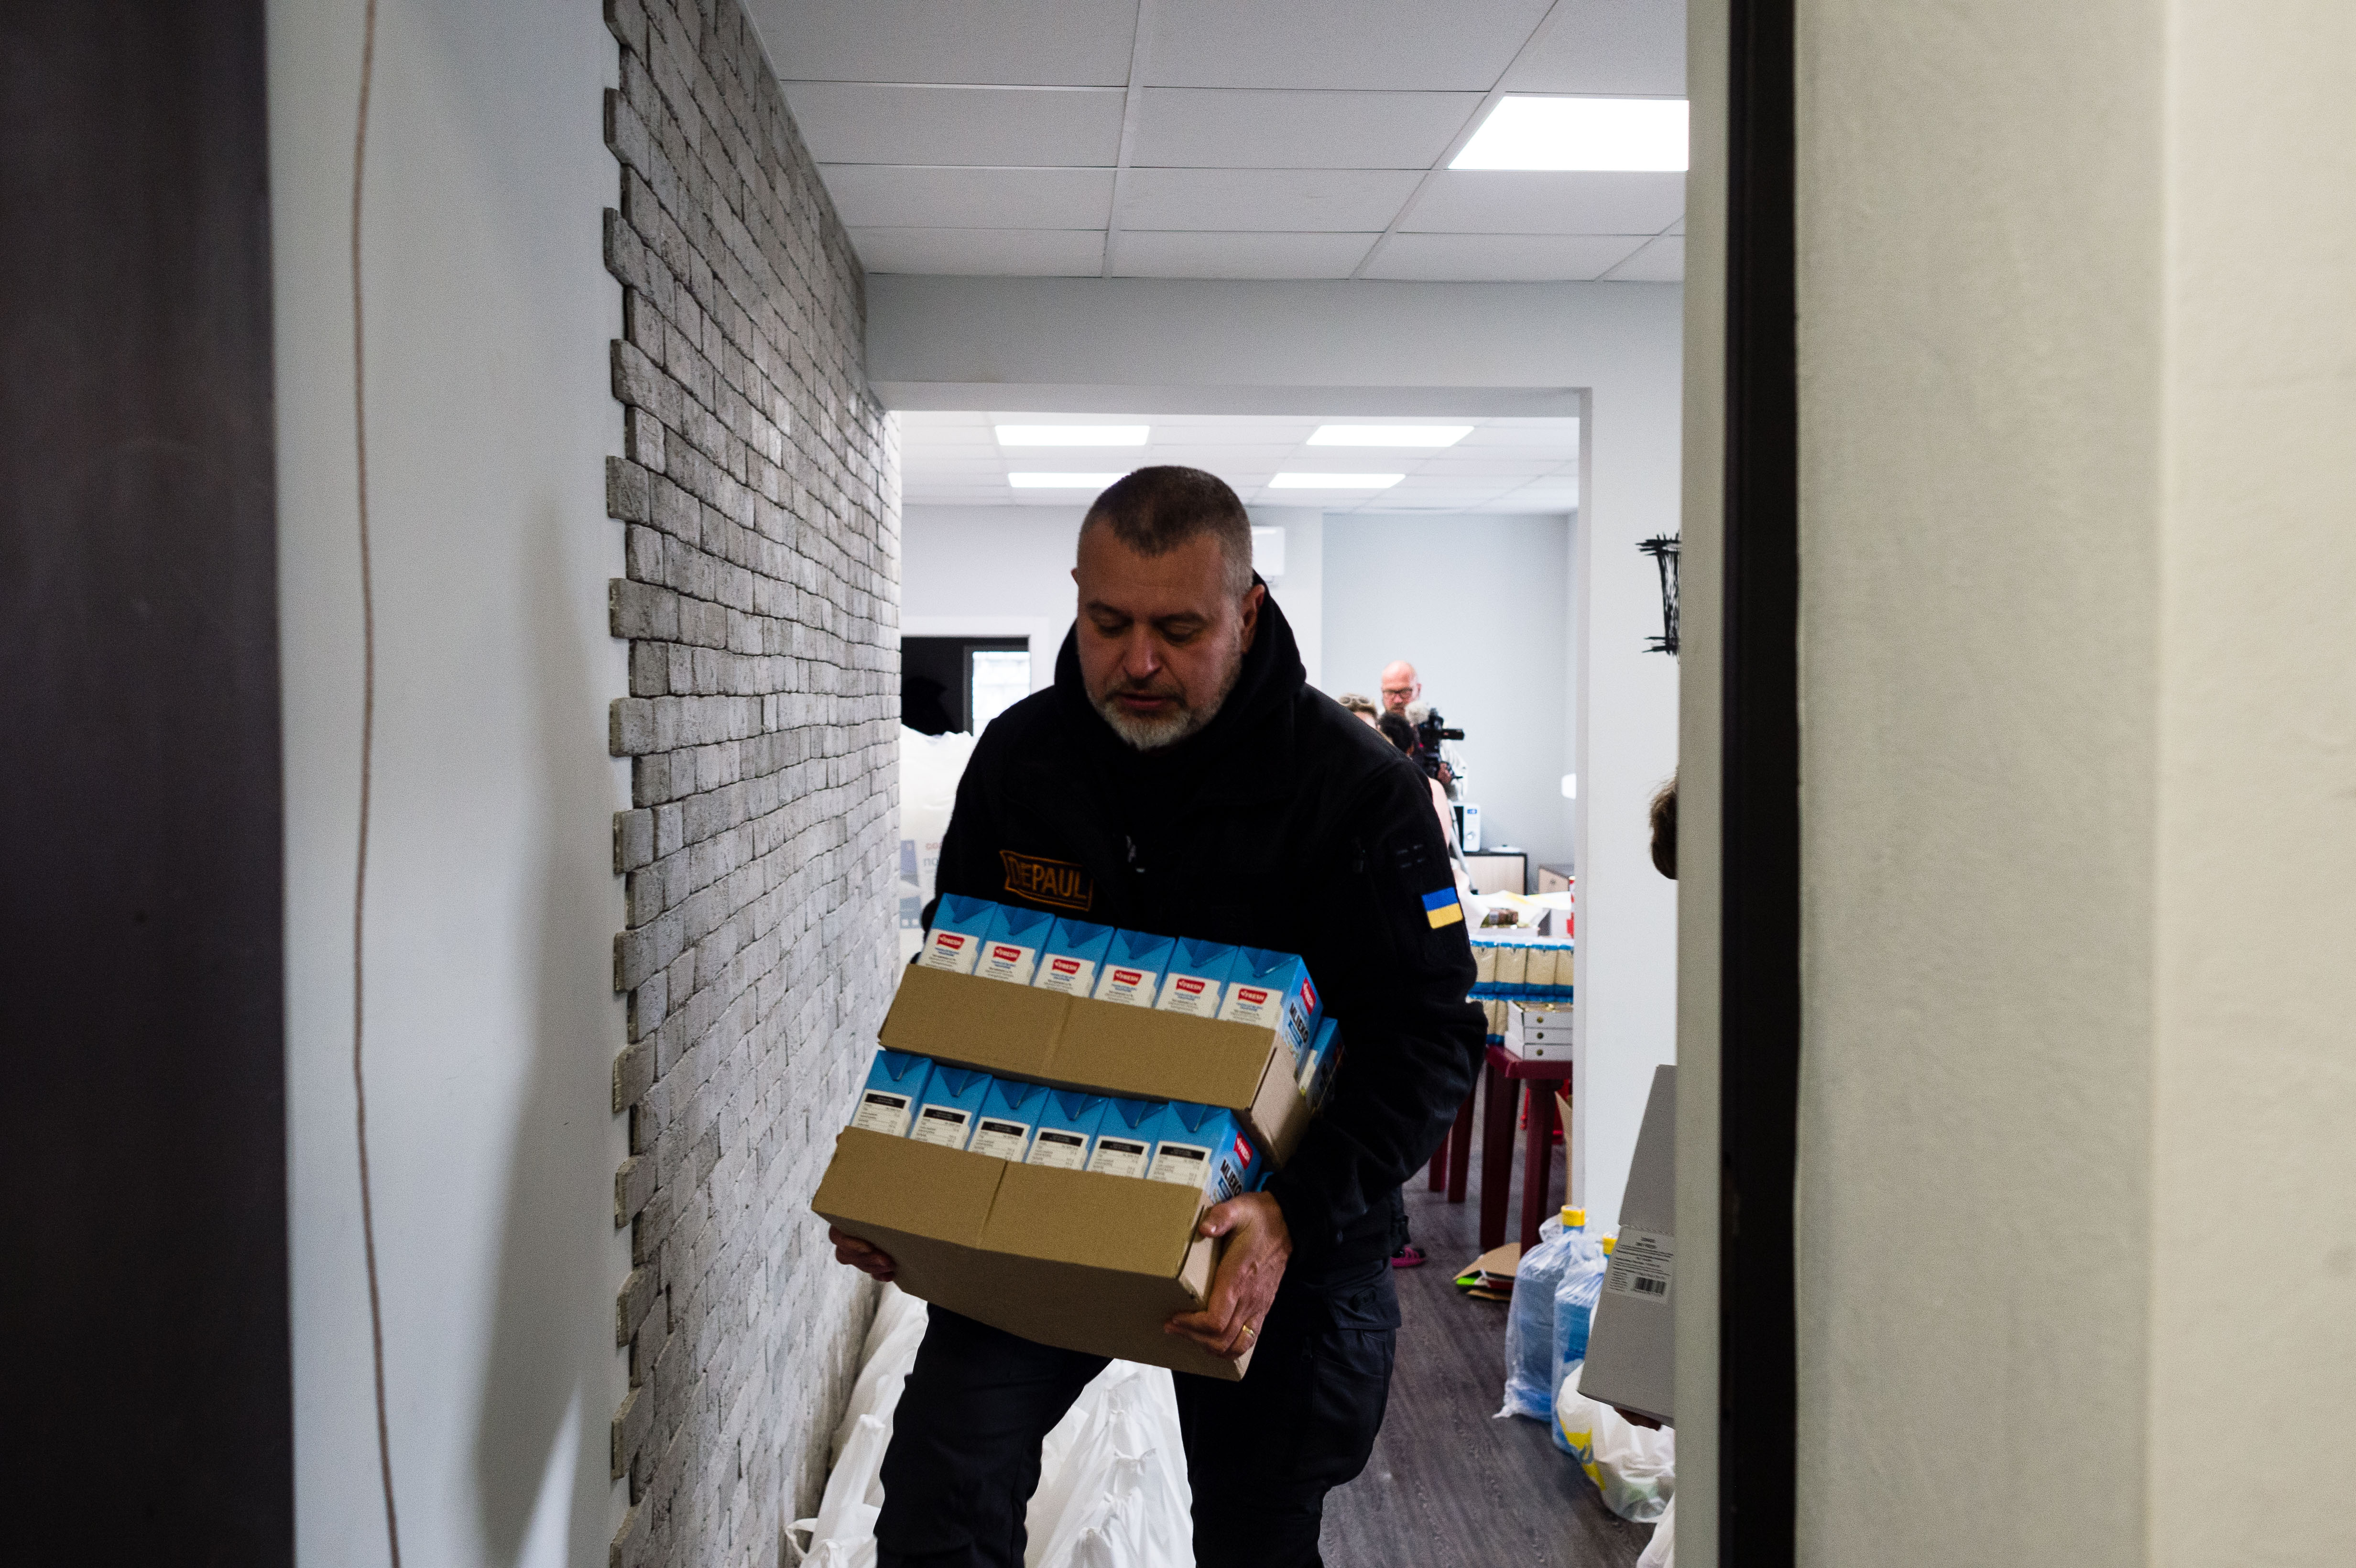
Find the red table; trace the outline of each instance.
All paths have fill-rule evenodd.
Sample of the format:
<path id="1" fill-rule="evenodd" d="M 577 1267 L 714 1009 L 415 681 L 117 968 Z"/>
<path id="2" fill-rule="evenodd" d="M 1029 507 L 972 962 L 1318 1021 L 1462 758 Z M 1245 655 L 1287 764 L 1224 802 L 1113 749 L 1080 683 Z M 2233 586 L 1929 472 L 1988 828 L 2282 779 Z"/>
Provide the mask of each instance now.
<path id="1" fill-rule="evenodd" d="M 1528 1123 L 1525 1141 L 1520 1241 L 1525 1252 L 1536 1245 L 1544 1216 L 1550 1211 L 1550 1155 L 1556 1118 L 1553 1085 L 1561 1084 L 1568 1093 L 1573 1070 L 1570 1059 L 1530 1061 L 1495 1043 L 1487 1047 L 1479 1243 L 1484 1253 L 1504 1241 L 1515 1123 L 1525 1081 L 1530 1085 Z M 1446 1142 L 1431 1161 L 1428 1179 L 1430 1190 L 1446 1189 L 1449 1202 L 1463 1201 L 1469 1162 L 1473 1099 L 1469 1093 Z"/>

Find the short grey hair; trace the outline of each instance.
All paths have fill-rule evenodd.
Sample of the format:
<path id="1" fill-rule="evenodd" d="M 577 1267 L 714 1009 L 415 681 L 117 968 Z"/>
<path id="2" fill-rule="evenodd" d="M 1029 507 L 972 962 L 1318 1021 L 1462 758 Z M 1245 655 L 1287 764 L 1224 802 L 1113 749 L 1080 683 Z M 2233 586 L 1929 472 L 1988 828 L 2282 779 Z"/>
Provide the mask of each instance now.
<path id="1" fill-rule="evenodd" d="M 1214 474 L 1176 464 L 1138 468 L 1099 494 L 1083 521 L 1081 532 L 1101 525 L 1128 548 L 1149 559 L 1162 555 L 1205 533 L 1217 539 L 1225 568 L 1225 585 L 1230 593 L 1239 598 L 1252 586 L 1252 531 L 1246 509 L 1234 490 Z"/>

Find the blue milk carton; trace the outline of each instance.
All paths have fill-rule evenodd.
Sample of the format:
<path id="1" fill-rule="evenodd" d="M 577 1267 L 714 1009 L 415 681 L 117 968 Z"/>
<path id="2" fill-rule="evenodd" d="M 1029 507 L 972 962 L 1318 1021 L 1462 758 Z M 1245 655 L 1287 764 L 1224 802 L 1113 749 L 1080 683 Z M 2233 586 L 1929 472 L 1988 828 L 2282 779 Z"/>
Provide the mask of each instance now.
<path id="1" fill-rule="evenodd" d="M 1149 1171 L 1159 1116 L 1166 1102 L 1113 1097 L 1108 1101 L 1101 1126 L 1086 1168 L 1090 1172 L 1143 1179 Z"/>
<path id="2" fill-rule="evenodd" d="M 1156 999 L 1161 978 L 1176 947 L 1176 940 L 1122 929 L 1115 933 L 1092 995 L 1096 999 L 1151 1008 Z"/>
<path id="3" fill-rule="evenodd" d="M 892 1136 L 906 1136 L 918 1098 L 925 1088 L 933 1065 L 929 1057 L 882 1049 L 876 1054 L 856 1107 L 851 1125 Z"/>
<path id="4" fill-rule="evenodd" d="M 1250 1136 L 1232 1110 L 1173 1101 L 1162 1112 L 1149 1179 L 1188 1187 L 1203 1194 L 1207 1202 L 1217 1203 L 1258 1188 L 1265 1173 L 1265 1163 Z"/>
<path id="5" fill-rule="evenodd" d="M 1297 1080 L 1298 1086 L 1313 1111 L 1320 1107 L 1330 1092 L 1342 1051 L 1342 1045 L 1337 1021 L 1327 1017 L 1320 1021 L 1312 1048 L 1302 1058 Z"/>
<path id="6" fill-rule="evenodd" d="M 959 974 L 972 975 L 985 936 L 998 906 L 987 900 L 944 894 L 939 899 L 933 922 L 917 961 L 926 966 Z"/>
<path id="7" fill-rule="evenodd" d="M 1055 922 L 1051 912 L 999 905 L 983 934 L 973 973 L 978 976 L 1025 986 L 1032 984 L 1039 955 Z"/>
<path id="8" fill-rule="evenodd" d="M 1192 938 L 1179 938 L 1176 943 L 1154 1004 L 1157 1009 L 1205 1018 L 1216 1018 L 1238 953 L 1229 944 Z"/>
<path id="9" fill-rule="evenodd" d="M 991 1083 L 991 1076 L 980 1071 L 936 1065 L 918 1103 L 909 1136 L 914 1139 L 952 1148 L 966 1149 Z"/>
<path id="10" fill-rule="evenodd" d="M 1029 1153 L 1025 1163 L 1075 1170 L 1084 1169 L 1092 1152 L 1108 1102 L 1108 1097 L 1076 1091 L 1050 1090 L 1039 1106 Z"/>
<path id="11" fill-rule="evenodd" d="M 1109 951 L 1115 933 L 1112 927 L 1058 918 L 1041 955 L 1033 983 L 1035 987 L 1087 997 L 1093 993 L 1098 973 Z"/>
<path id="12" fill-rule="evenodd" d="M 1023 1162 L 1029 1152 L 1033 1132 L 1049 1092 L 1044 1086 L 1011 1078 L 994 1077 L 974 1126 L 969 1150 L 1018 1163 Z"/>
<path id="13" fill-rule="evenodd" d="M 1277 1030 L 1297 1061 L 1313 1042 L 1312 1029 L 1319 1007 L 1305 961 L 1297 955 L 1259 949 L 1238 949 L 1226 1000 L 1218 1013 L 1218 1018 Z"/>

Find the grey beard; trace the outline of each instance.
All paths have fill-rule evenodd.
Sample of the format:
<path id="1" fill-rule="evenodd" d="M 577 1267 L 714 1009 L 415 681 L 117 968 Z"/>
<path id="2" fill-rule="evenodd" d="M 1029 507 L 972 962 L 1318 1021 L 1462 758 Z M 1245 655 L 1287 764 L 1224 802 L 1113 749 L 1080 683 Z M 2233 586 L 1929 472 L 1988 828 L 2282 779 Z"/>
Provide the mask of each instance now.
<path id="1" fill-rule="evenodd" d="M 1194 735 L 1214 720 L 1240 676 L 1242 660 L 1239 655 L 1209 703 L 1200 708 L 1190 705 L 1173 717 L 1158 720 L 1141 720 L 1119 709 L 1116 694 L 1109 694 L 1096 704 L 1099 712 L 1119 739 L 1141 752 L 1164 749 Z"/>

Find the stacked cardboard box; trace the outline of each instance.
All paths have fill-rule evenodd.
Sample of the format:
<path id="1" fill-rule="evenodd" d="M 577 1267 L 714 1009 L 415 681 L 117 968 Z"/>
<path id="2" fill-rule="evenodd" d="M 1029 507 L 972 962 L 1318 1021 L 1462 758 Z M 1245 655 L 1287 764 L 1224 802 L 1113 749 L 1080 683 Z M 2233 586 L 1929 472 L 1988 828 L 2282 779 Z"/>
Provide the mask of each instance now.
<path id="1" fill-rule="evenodd" d="M 907 970 L 881 1034 L 883 1048 L 812 1206 L 828 1220 L 893 1254 L 904 1289 L 1033 1340 L 1211 1375 L 1238 1378 L 1248 1361 L 1223 1362 L 1161 1325 L 1206 1302 L 1220 1243 L 1194 1234 L 1204 1208 L 1258 1185 L 1290 1155 L 1332 1082 L 1342 1048 L 1300 958 L 1117 930 L 968 900 L 945 898 L 917 963 Z"/>

